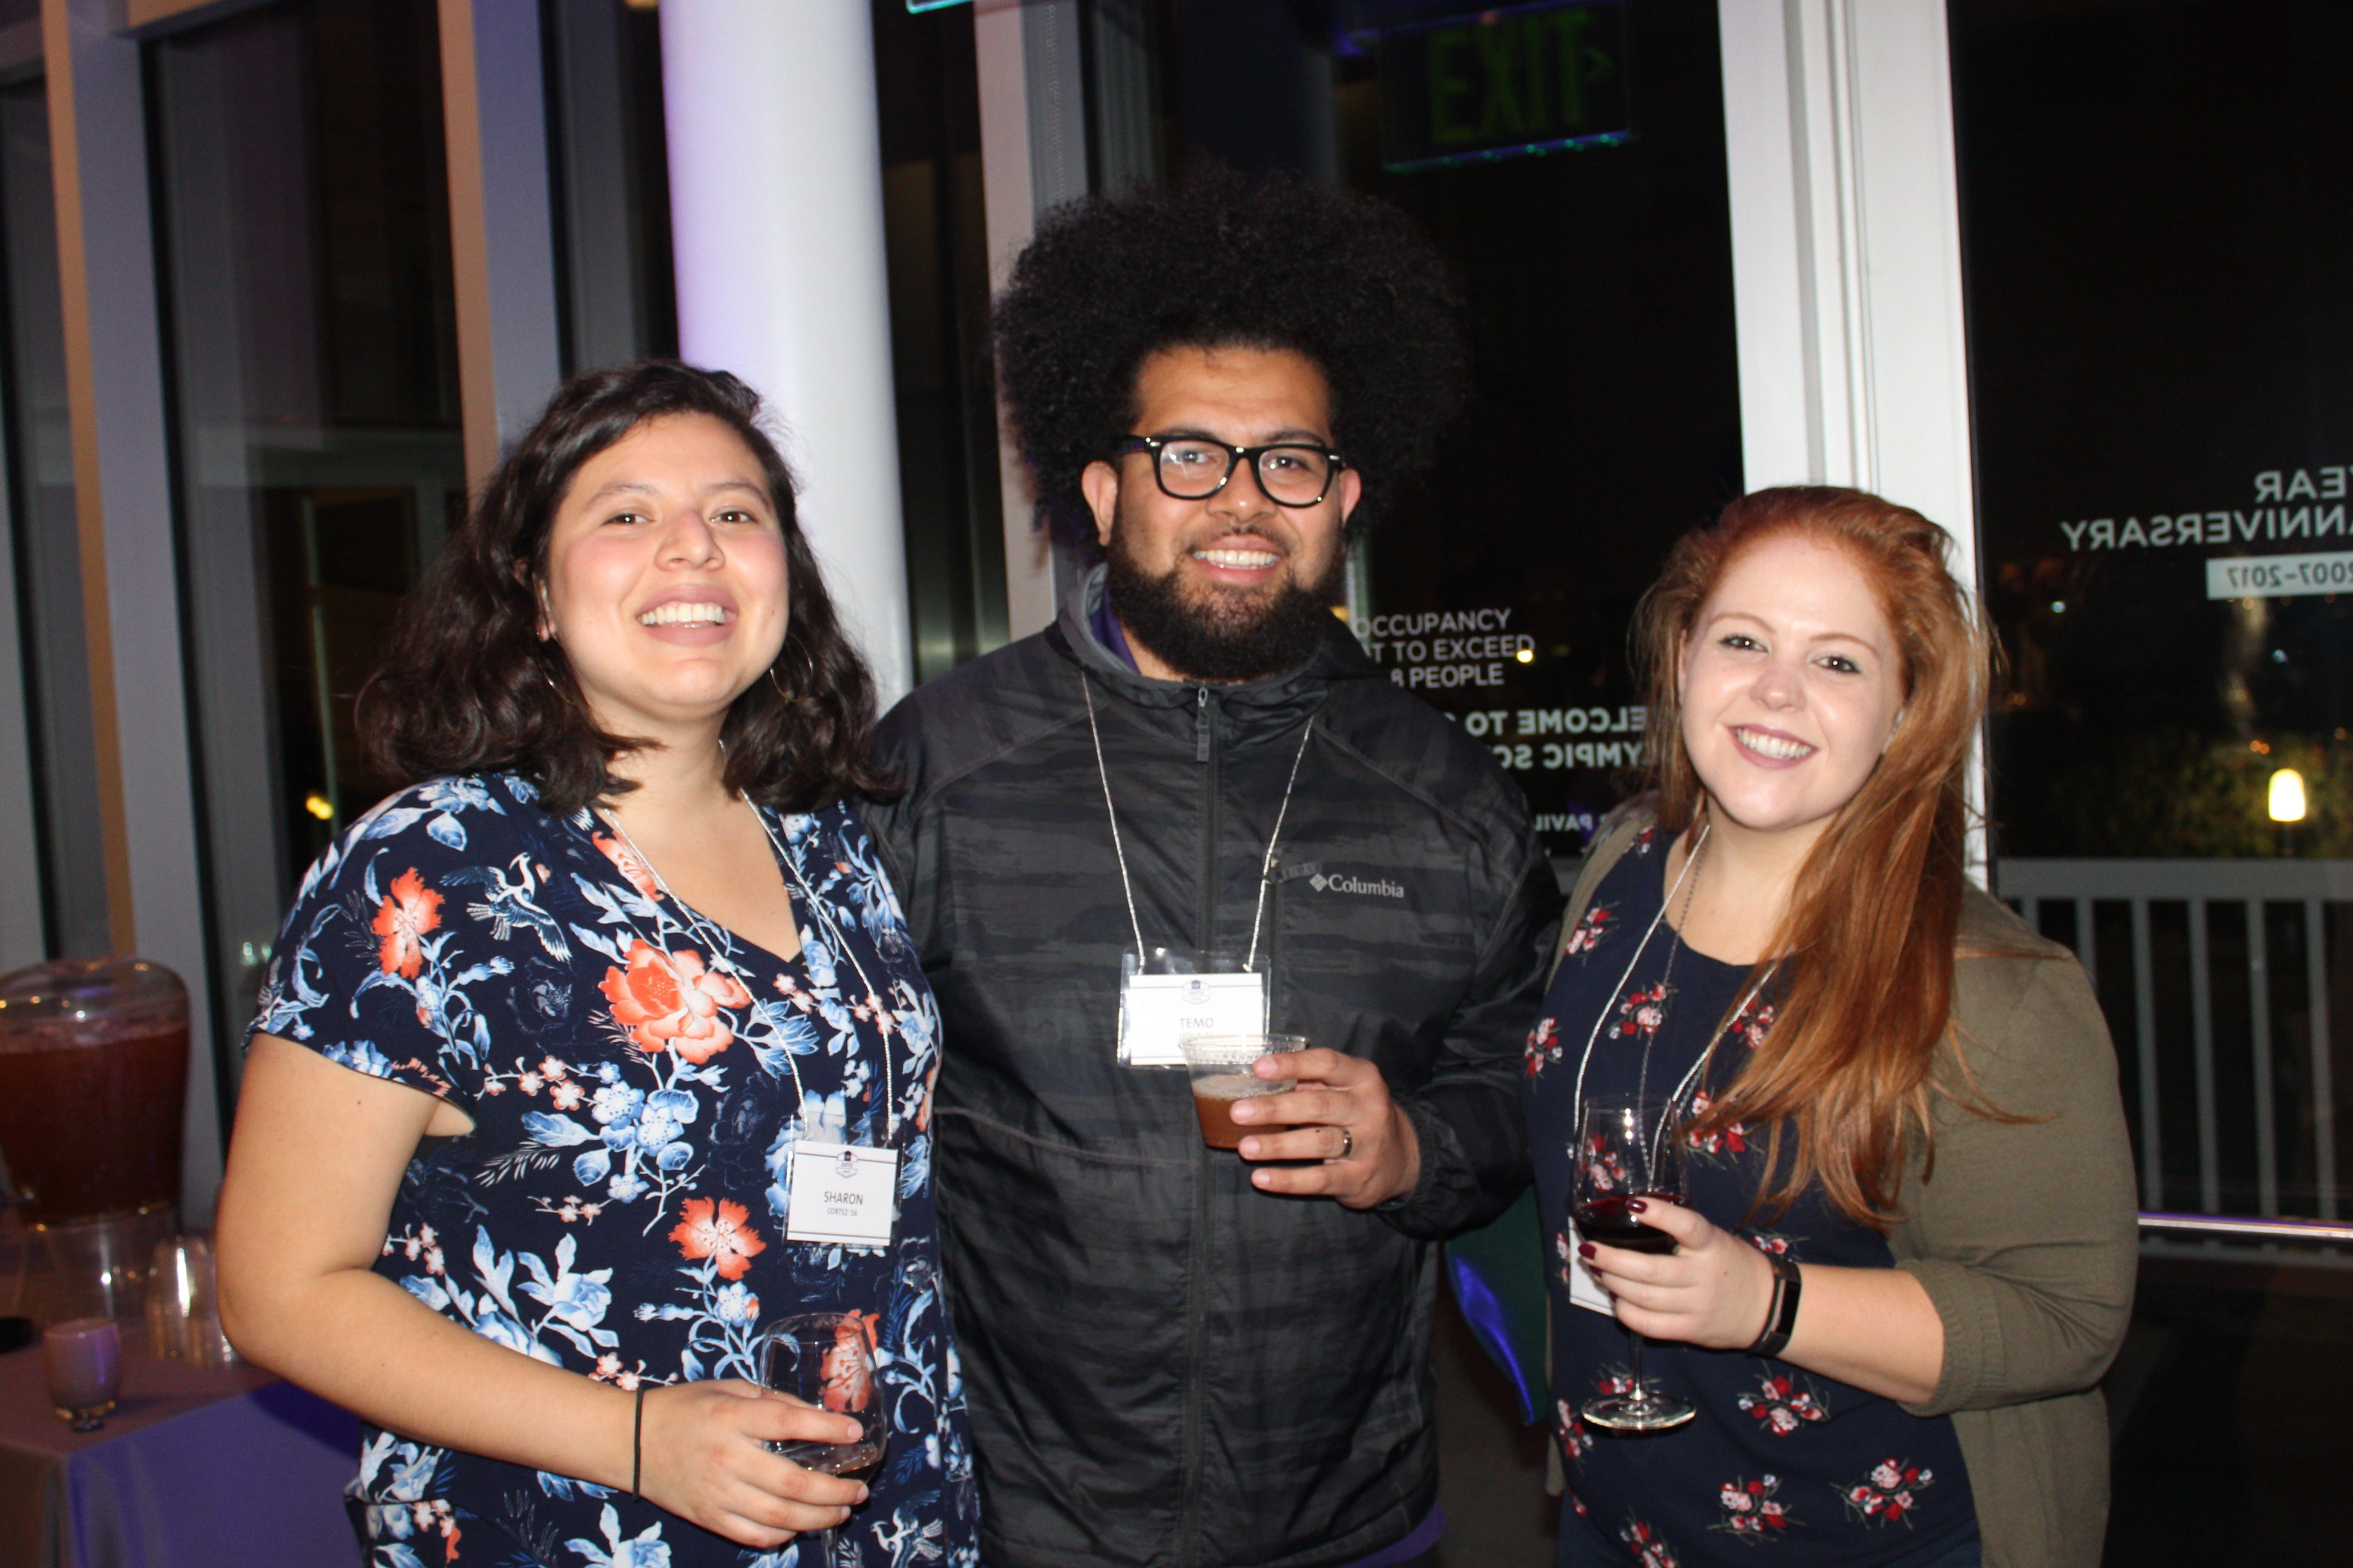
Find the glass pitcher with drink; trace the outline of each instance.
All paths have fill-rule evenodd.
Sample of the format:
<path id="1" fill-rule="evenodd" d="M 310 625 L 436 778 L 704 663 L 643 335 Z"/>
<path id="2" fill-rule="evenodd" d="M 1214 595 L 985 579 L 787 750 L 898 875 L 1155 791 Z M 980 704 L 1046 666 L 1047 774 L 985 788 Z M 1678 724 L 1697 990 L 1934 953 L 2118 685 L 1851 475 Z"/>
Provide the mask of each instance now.
<path id="1" fill-rule="evenodd" d="M 28 1236 L 23 1252 L 23 1310 L 42 1321 L 138 1316 L 150 1256 L 175 1229 L 189 1047 L 188 994 L 178 977 L 162 965 L 133 958 L 43 963 L 0 976 L 0 1149 Z"/>

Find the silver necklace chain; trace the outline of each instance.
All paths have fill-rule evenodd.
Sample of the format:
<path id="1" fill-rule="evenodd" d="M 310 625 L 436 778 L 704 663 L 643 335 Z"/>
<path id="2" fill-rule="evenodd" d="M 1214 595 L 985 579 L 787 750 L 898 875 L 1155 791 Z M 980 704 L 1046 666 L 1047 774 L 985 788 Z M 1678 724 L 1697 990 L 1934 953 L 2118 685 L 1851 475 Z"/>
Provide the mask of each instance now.
<path id="1" fill-rule="evenodd" d="M 1139 973 L 1146 958 L 1128 866 L 1124 855 L 1100 736 L 1099 725 L 1092 695 L 1092 683 L 1082 670 L 1081 679 L 1095 759 L 1134 942 Z M 1315 720 L 1311 716 L 1303 731 L 1261 865 L 1261 875 L 1255 903 L 1250 942 L 1243 972 L 1255 973 L 1255 958 L 1261 938 L 1267 898 L 1282 832 Z"/>

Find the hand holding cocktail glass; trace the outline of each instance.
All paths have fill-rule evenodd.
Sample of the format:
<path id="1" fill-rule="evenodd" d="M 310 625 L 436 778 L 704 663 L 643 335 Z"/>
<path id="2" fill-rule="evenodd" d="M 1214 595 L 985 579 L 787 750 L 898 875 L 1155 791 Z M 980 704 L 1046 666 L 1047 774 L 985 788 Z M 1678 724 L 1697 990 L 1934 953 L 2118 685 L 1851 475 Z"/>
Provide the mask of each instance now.
<path id="1" fill-rule="evenodd" d="M 1243 1159 L 1253 1163 L 1311 1162 L 1254 1170 L 1251 1180 L 1260 1190 L 1285 1194 L 1330 1197 L 1351 1208 L 1368 1208 L 1411 1189 L 1419 1176 L 1419 1153 L 1410 1122 L 1391 1098 L 1380 1069 L 1370 1061 L 1284 1036 L 1208 1037 L 1183 1042 L 1196 1082 L 1197 1108 L 1205 1080 L 1229 1102 L 1218 1111 L 1202 1111 L 1205 1136 L 1213 1147 L 1236 1147 Z M 1229 1127 L 1235 1142 L 1222 1141 Z"/>

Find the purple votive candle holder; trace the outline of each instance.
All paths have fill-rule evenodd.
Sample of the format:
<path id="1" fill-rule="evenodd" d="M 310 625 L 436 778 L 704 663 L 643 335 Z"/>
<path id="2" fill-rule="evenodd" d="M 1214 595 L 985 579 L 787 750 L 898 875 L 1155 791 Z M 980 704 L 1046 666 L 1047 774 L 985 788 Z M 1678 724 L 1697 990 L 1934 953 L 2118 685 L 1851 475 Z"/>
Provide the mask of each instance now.
<path id="1" fill-rule="evenodd" d="M 44 1365 L 50 1397 L 58 1415 L 76 1431 L 92 1431 L 103 1426 L 105 1416 L 115 1409 L 121 1386 L 121 1352 L 118 1327 L 111 1318 L 84 1318 L 57 1323 L 43 1333 Z"/>

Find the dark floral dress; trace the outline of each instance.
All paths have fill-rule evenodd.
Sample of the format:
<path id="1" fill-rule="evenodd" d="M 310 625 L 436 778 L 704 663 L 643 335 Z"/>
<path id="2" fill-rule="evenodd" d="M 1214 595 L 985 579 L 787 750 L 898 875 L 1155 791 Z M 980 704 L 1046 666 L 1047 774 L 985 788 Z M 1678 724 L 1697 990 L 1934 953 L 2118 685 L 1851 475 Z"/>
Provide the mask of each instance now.
<path id="1" fill-rule="evenodd" d="M 1915 1417 L 1889 1400 L 1778 1361 L 1675 1343 L 1648 1343 L 1645 1373 L 1658 1386 L 1697 1405 L 1696 1419 L 1672 1431 L 1626 1437 L 1588 1426 L 1577 1411 L 1593 1394 L 1624 1389 L 1630 1373 L 1625 1332 L 1612 1317 L 1570 1302 L 1577 1237 L 1569 1221 L 1578 1064 L 1592 1038 L 1584 1096 L 1672 1092 L 1697 1063 L 1718 1023 L 1741 1005 L 1704 1078 L 1694 1079 L 1682 1102 L 1686 1121 L 1731 1079 L 1772 1024 L 1771 988 L 1757 993 L 1751 972 L 1680 950 L 1663 921 L 1634 961 L 1664 897 L 1665 838 L 1646 829 L 1607 876 L 1565 942 L 1566 955 L 1527 1047 L 1526 1101 L 1541 1212 L 1551 1244 L 1554 1423 L 1567 1468 L 1562 1539 L 1604 1542 L 1610 1554 L 1652 1568 L 1767 1562 L 1907 1568 L 1938 1563 L 1976 1541 L 1975 1506 L 1950 1419 Z M 1891 1268 L 1886 1241 L 1810 1194 L 1780 1215 L 1751 1215 L 1763 1172 L 1760 1131 L 1737 1126 L 1690 1147 L 1692 1207 L 1764 1250 L 1825 1266 Z"/>
<path id="2" fill-rule="evenodd" d="M 378 1269 L 436 1311 L 517 1352 L 617 1385 L 757 1376 L 754 1339 L 764 1323 L 803 1310 L 864 1312 L 889 1412 L 888 1454 L 869 1501 L 838 1534 L 837 1561 L 874 1568 L 977 1563 L 976 1493 L 960 1384 L 940 1294 L 928 1135 L 916 1125 L 937 1047 L 934 1004 L 865 831 L 846 808 L 765 819 L 793 862 L 785 876 L 805 948 L 788 963 L 681 909 L 596 817 L 547 814 L 523 778 L 495 774 L 441 778 L 396 794 L 355 823 L 311 868 L 276 949 L 253 1029 L 298 1042 L 348 1068 L 430 1092 L 470 1114 L 475 1131 L 421 1147 L 402 1181 Z M 815 1568 L 802 1541 L 765 1554 L 741 1548 L 624 1492 L 427 1445 L 368 1426 L 351 1493 L 379 1568 L 462 1563 L 610 1568 Z M 887 1248 L 788 1242 L 784 1237 L 792 1149 L 803 1136 L 899 1149 L 898 1220 Z"/>

